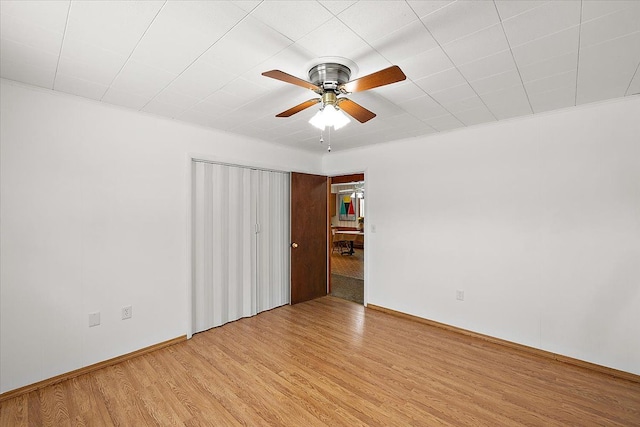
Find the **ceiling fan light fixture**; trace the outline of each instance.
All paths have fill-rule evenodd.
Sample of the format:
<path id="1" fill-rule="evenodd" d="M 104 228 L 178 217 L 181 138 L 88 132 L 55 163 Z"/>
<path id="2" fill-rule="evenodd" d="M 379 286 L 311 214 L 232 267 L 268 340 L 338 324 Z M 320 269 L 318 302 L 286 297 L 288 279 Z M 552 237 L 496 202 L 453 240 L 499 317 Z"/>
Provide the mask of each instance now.
<path id="1" fill-rule="evenodd" d="M 308 122 L 318 129 L 323 130 L 327 127 L 333 126 L 334 130 L 337 130 L 343 127 L 350 122 L 350 119 L 340 110 L 334 107 L 334 105 L 327 104 L 310 119 Z"/>

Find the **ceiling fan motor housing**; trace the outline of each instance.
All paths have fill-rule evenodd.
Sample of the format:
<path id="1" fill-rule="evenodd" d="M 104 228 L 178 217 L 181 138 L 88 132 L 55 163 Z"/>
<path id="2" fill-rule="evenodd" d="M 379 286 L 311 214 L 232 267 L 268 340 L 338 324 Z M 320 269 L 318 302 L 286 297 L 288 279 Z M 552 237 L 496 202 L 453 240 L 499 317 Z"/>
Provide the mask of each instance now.
<path id="1" fill-rule="evenodd" d="M 338 86 L 350 81 L 351 70 L 347 66 L 337 63 L 323 63 L 314 66 L 308 71 L 310 81 L 324 90 L 327 91 L 327 90 L 336 92 L 338 90 Z"/>

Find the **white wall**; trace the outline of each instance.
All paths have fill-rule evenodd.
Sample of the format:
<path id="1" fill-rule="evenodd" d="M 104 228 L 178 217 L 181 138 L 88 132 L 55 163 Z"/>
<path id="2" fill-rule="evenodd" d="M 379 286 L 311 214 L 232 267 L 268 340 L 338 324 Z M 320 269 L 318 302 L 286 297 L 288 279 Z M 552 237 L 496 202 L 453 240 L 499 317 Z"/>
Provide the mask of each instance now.
<path id="1" fill-rule="evenodd" d="M 1 232 L 0 319 L 0 393 L 186 334 L 187 330 L 187 213 L 189 173 L 188 153 L 200 153 L 220 161 L 318 173 L 322 164 L 319 156 L 77 98 L 1 81 L 0 137 L 1 172 L 0 213 Z M 101 311 L 101 326 L 88 328 L 88 312 Z M 133 319 L 119 320 L 124 305 L 133 305 Z"/>
<path id="2" fill-rule="evenodd" d="M 367 190 L 367 234 L 366 284 L 369 303 L 640 375 L 640 97 L 636 97 L 452 132 L 446 134 L 324 155 L 324 171 L 330 175 L 365 169 Z M 456 289 L 465 291 L 465 301 L 456 301 Z M 369 232 L 375 224 L 376 234 Z"/>
<path id="3" fill-rule="evenodd" d="M 194 153 L 227 162 L 327 174 L 366 171 L 368 227 L 375 225 L 378 231 L 367 235 L 367 299 L 371 303 L 565 355 L 640 374 L 640 120 L 640 101 L 637 97 L 363 149 L 318 156 L 73 97 L 1 81 L 0 98 L 0 393 L 185 334 L 187 330 L 187 253 L 188 153 Z M 88 312 L 101 311 L 102 325 L 88 329 Z M 132 304 L 133 319 L 120 321 L 120 309 Z M 455 289 L 465 290 L 465 302 L 455 301 Z"/>

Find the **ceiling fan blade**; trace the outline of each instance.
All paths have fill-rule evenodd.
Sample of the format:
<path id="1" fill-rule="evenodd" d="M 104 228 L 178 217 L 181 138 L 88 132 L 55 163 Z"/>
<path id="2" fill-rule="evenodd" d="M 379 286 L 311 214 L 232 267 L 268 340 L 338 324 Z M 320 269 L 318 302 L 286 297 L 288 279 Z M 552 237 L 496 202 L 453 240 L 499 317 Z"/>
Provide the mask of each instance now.
<path id="1" fill-rule="evenodd" d="M 297 105 L 275 116 L 278 117 L 289 117 L 301 111 L 319 103 L 322 100 L 319 98 L 314 98 Z"/>
<path id="2" fill-rule="evenodd" d="M 339 108 L 360 122 L 364 123 L 370 120 L 376 116 L 376 114 L 368 110 L 355 102 L 345 98 L 338 100 Z"/>
<path id="3" fill-rule="evenodd" d="M 321 91 L 320 87 L 317 86 L 309 82 L 291 75 L 279 70 L 270 70 L 272 71 L 263 72 L 262 75 L 268 77 L 286 82 L 292 84 L 297 85 L 309 89 L 313 91 Z"/>
<path id="4" fill-rule="evenodd" d="M 379 71 L 343 84 L 338 87 L 339 90 L 350 93 L 359 92 L 378 87 L 401 81 L 406 79 L 406 76 L 399 67 L 395 65 Z"/>

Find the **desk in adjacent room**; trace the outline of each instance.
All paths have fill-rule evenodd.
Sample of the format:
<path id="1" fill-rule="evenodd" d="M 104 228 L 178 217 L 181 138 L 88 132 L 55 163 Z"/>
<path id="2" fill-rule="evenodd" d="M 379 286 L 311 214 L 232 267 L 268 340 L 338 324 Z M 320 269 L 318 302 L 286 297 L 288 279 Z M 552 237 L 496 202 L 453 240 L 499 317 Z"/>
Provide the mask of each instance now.
<path id="1" fill-rule="evenodd" d="M 350 250 L 347 254 L 352 255 L 354 252 L 354 241 L 364 244 L 364 231 L 351 231 L 343 230 L 341 231 L 335 231 L 334 241 L 348 241 L 350 245 Z"/>

